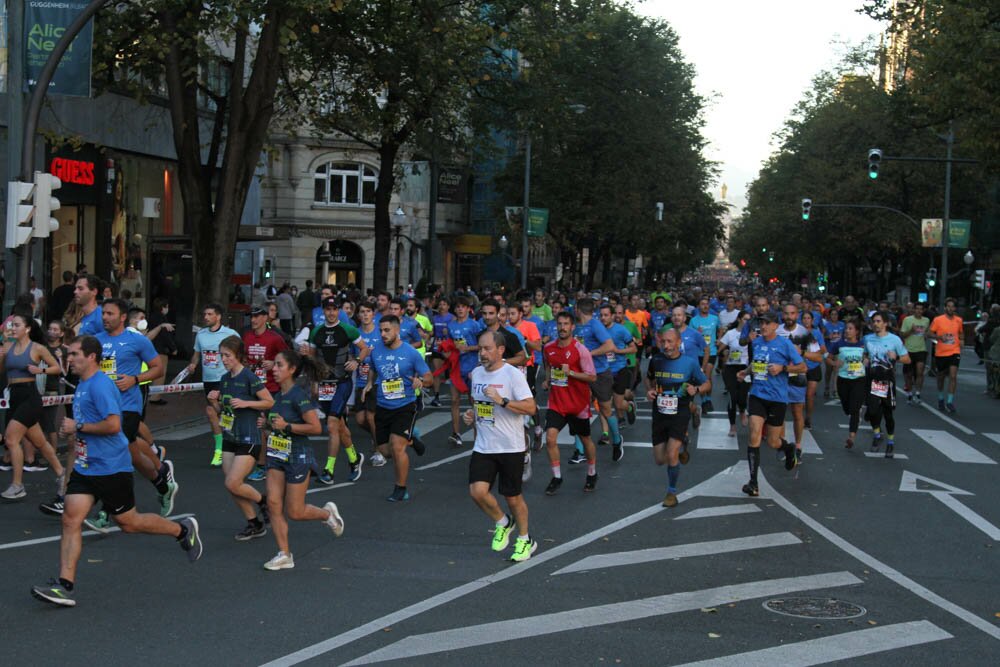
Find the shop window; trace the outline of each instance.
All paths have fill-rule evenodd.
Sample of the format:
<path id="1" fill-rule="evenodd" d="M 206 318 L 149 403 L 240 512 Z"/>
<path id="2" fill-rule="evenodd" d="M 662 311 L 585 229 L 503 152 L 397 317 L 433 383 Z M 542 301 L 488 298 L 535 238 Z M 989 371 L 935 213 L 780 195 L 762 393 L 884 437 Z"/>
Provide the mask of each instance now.
<path id="1" fill-rule="evenodd" d="M 348 163 L 333 162 L 320 165 L 314 173 L 314 203 L 319 204 L 356 206 L 367 207 L 374 206 L 377 181 L 377 172 L 373 168 L 357 163 Z"/>

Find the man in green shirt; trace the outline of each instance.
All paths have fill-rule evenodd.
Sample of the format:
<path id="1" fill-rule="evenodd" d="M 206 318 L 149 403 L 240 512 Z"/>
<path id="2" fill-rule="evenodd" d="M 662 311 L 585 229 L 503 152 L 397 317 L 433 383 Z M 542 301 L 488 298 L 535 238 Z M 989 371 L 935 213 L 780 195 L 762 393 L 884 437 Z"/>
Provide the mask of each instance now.
<path id="1" fill-rule="evenodd" d="M 914 312 L 903 320 L 900 335 L 913 363 L 904 366 L 905 390 L 909 392 L 907 402 L 919 404 L 921 399 L 920 394 L 923 385 L 924 369 L 928 351 L 926 339 L 926 333 L 930 326 L 930 319 L 924 315 L 924 303 L 917 303 L 914 307 Z"/>
<path id="2" fill-rule="evenodd" d="M 545 293 L 540 288 L 534 292 L 534 305 L 531 312 L 532 315 L 538 317 L 544 321 L 548 321 L 552 320 L 554 316 L 551 307 L 545 302 Z"/>
<path id="3" fill-rule="evenodd" d="M 626 416 L 629 424 L 635 423 L 636 409 L 634 393 L 634 388 L 641 379 L 637 362 L 637 355 L 634 351 L 633 353 L 626 354 L 626 366 L 632 371 L 632 386 L 625 392 L 625 396 L 628 406 Z M 614 316 L 615 321 L 623 325 L 633 337 L 633 341 L 636 345 L 638 350 L 642 342 L 641 335 L 637 327 L 630 319 L 625 316 L 625 308 L 620 304 L 615 307 Z"/>

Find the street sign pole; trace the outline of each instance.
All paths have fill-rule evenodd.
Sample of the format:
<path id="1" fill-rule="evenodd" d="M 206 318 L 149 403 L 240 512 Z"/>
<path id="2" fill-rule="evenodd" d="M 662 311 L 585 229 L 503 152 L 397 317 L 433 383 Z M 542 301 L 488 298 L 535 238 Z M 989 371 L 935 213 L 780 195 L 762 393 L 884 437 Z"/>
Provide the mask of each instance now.
<path id="1" fill-rule="evenodd" d="M 523 208 L 523 222 L 522 245 L 521 270 L 521 289 L 527 289 L 528 283 L 528 275 L 529 241 L 528 236 L 529 220 L 531 164 L 531 137 L 529 132 L 526 132 L 525 145 L 524 199 Z"/>
<path id="2" fill-rule="evenodd" d="M 6 181 L 17 181 L 21 165 L 21 146 L 24 117 L 24 98 L 23 87 L 24 65 L 23 39 L 25 2 L 10 2 L 8 6 L 8 42 L 7 55 L 8 59 L 7 76 L 8 120 L 7 144 L 8 156 Z M 4 265 L 5 277 L 8 283 L 3 298 L 3 313 L 9 313 L 21 287 L 16 283 L 17 272 L 15 268 L 27 263 L 29 254 L 27 245 L 14 250 L 5 247 L 4 256 Z M 17 224 L 17 221 L 5 220 L 4 225 Z"/>
<path id="3" fill-rule="evenodd" d="M 952 161 L 952 152 L 954 140 L 953 124 L 949 122 L 948 132 L 945 138 L 947 147 L 945 167 L 944 213 L 942 227 L 942 267 L 940 279 L 940 288 L 939 307 L 943 309 L 947 295 L 948 273 L 948 260 L 950 241 L 950 232 L 949 228 Z"/>

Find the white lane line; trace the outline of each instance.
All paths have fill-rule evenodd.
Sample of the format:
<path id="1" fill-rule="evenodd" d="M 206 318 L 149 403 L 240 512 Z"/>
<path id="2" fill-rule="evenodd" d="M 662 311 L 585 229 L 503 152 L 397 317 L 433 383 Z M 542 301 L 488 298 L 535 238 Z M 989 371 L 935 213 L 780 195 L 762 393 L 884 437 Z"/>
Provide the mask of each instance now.
<path id="1" fill-rule="evenodd" d="M 699 519 L 759 512 L 761 511 L 757 505 L 751 504 L 741 504 L 739 505 L 732 505 L 709 507 L 693 510 L 677 517 L 673 520 Z"/>
<path id="2" fill-rule="evenodd" d="M 951 634 L 928 621 L 922 620 L 871 628 L 722 657 L 684 664 L 677 667 L 745 667 L 749 665 L 781 665 L 785 667 L 805 667 L 833 662 L 953 638 Z"/>
<path id="3" fill-rule="evenodd" d="M 587 607 L 550 614 L 471 626 L 407 637 L 388 646 L 346 663 L 345 667 L 426 655 L 580 629 L 630 621 L 739 602 L 745 600 L 809 590 L 825 589 L 863 583 L 850 572 L 832 572 L 815 575 L 758 581 L 687 592 L 669 594 L 626 602 Z"/>
<path id="4" fill-rule="evenodd" d="M 936 408 L 925 402 L 921 402 L 920 406 L 926 409 L 940 418 L 947 423 L 967 435 L 974 435 L 975 431 L 972 430 L 944 414 Z"/>
<path id="5" fill-rule="evenodd" d="M 866 458 L 885 458 L 885 454 L 882 452 L 875 452 L 867 451 L 863 453 Z M 907 454 L 894 453 L 894 458 L 898 460 L 908 460 L 909 458 Z"/>
<path id="6" fill-rule="evenodd" d="M 345 482 L 327 486 L 323 486 L 309 489 L 305 492 L 308 494 L 317 493 L 331 490 L 341 488 L 348 487 L 354 485 L 354 482 Z"/>
<path id="7" fill-rule="evenodd" d="M 637 550 L 589 556 L 552 573 L 556 575 L 659 561 L 712 555 L 765 548 L 801 544 L 801 540 L 788 532 L 781 532 L 745 537 L 685 544 L 666 547 Z"/>
<path id="8" fill-rule="evenodd" d="M 703 418 L 701 422 L 701 426 L 698 432 L 697 449 L 722 450 L 738 450 L 739 446 L 738 441 L 736 437 L 729 437 L 729 423 L 727 418 Z"/>
<path id="9" fill-rule="evenodd" d="M 879 573 L 914 594 L 1000 641 L 1000 627 L 984 619 L 935 593 L 892 567 L 852 544 L 801 510 L 774 489 L 765 478 L 760 477 L 760 490 L 763 497 L 765 490 L 773 501 L 837 547 L 857 560 L 863 565 Z"/>
<path id="10" fill-rule="evenodd" d="M 872 427 L 868 424 L 859 424 L 859 431 L 863 430 L 872 431 Z M 849 424 L 838 424 L 838 427 L 845 430 L 849 429 Z"/>
<path id="11" fill-rule="evenodd" d="M 414 471 L 421 471 L 431 469 L 463 458 L 470 457 L 472 453 L 472 449 L 469 449 L 437 461 L 414 468 Z"/>
<path id="12" fill-rule="evenodd" d="M 956 437 L 946 431 L 918 429 L 910 429 L 913 433 L 954 462 L 959 463 L 996 464 L 996 462 Z"/>
<path id="13" fill-rule="evenodd" d="M 802 440 L 802 449 L 804 453 L 811 454 L 817 454 L 822 455 L 823 453 L 809 429 L 803 429 Z M 793 422 L 789 421 L 784 424 L 786 432 L 785 437 L 789 442 L 793 441 L 794 435 L 794 426 Z"/>
<path id="14" fill-rule="evenodd" d="M 1000 433 L 984 433 L 983 435 L 989 439 L 999 444 L 1000 444 Z"/>
<path id="15" fill-rule="evenodd" d="M 24 547 L 53 542 L 61 541 L 61 534 L 54 536 L 34 539 L 4 544 L 0 544 L 0 550 L 5 550 Z M 109 529 L 104 533 L 92 530 L 86 530 L 82 531 L 82 536 L 84 537 L 121 532 L 121 529 L 116 526 Z M 196 516 L 192 513 L 185 513 L 166 517 L 172 520 L 178 520 L 182 518 Z"/>

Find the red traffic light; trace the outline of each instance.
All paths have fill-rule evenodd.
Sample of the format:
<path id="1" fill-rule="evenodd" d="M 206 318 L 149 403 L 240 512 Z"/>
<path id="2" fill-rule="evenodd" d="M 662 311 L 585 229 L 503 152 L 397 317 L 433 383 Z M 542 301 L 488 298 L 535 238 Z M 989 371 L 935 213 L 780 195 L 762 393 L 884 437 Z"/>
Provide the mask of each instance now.
<path id="1" fill-rule="evenodd" d="M 746 267 L 746 260 L 741 258 L 739 262 L 741 267 Z"/>

